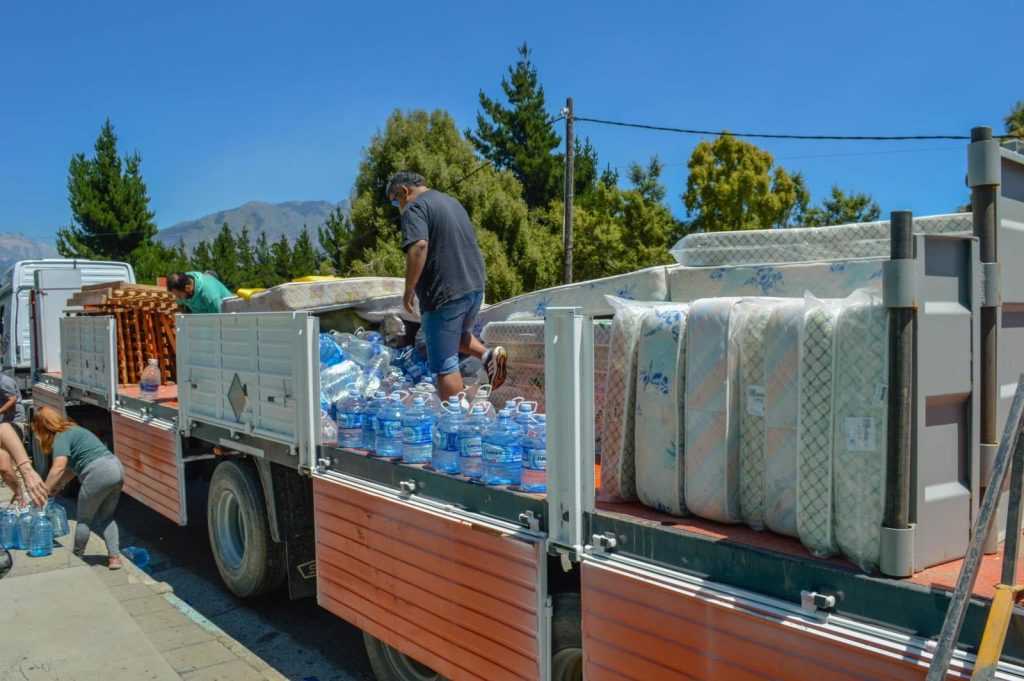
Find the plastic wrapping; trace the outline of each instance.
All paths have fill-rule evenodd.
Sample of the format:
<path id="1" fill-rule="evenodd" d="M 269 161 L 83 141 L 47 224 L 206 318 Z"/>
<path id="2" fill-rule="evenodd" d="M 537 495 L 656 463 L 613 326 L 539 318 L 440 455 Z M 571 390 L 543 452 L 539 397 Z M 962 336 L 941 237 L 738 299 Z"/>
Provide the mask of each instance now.
<path id="1" fill-rule="evenodd" d="M 835 535 L 837 544 L 845 556 L 866 571 L 873 571 L 879 565 L 880 531 L 884 511 L 886 471 L 888 376 L 888 312 L 877 295 L 859 294 L 843 302 L 836 325 L 835 415 L 833 432 L 834 452 L 834 491 Z"/>
<path id="2" fill-rule="evenodd" d="M 685 451 L 685 496 L 687 508 L 696 515 L 721 522 L 732 523 L 741 521 L 739 498 L 739 437 L 738 352 L 735 344 L 730 342 L 730 330 L 736 316 L 737 298 L 696 300 L 691 306 L 686 326 Z"/>
<path id="3" fill-rule="evenodd" d="M 740 456 L 739 468 L 740 486 L 740 508 L 743 521 L 756 530 L 764 530 L 765 512 L 765 486 L 764 467 L 766 415 L 765 390 L 765 331 L 773 309 L 768 301 L 755 299 L 744 302 L 739 308 L 733 333 L 734 343 L 738 346 L 740 358 L 739 400 Z"/>
<path id="4" fill-rule="evenodd" d="M 649 309 L 644 313 L 639 334 L 638 360 L 636 381 L 635 452 L 635 468 L 637 494 L 642 503 L 675 515 L 683 515 L 687 512 L 684 496 L 684 427 L 681 395 L 685 394 L 685 325 L 689 306 L 681 304 L 660 304 Z"/>
<path id="5" fill-rule="evenodd" d="M 692 267 L 714 267 L 732 265 L 805 262 L 867 258 L 889 258 L 889 221 L 879 221 L 824 227 L 733 231 L 690 234 L 679 241 L 670 251 L 678 263 Z M 921 233 L 972 233 L 972 217 L 969 212 L 918 218 L 914 219 L 914 231 Z"/>
<path id="6" fill-rule="evenodd" d="M 765 296 L 802 298 L 808 292 L 819 298 L 845 298 L 856 290 L 868 287 L 881 290 L 883 259 L 871 259 L 812 263 L 749 265 L 714 267 L 698 267 L 676 266 L 668 269 L 670 301 L 685 302 L 702 298 L 738 296 Z"/>

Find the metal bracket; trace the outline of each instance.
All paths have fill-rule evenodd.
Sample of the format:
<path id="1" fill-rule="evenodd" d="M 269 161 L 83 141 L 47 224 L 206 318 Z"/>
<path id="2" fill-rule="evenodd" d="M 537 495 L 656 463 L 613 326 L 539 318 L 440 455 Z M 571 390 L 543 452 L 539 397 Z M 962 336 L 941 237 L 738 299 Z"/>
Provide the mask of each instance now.
<path id="1" fill-rule="evenodd" d="M 907 259 L 883 261 L 883 304 L 888 308 L 917 308 L 916 273 L 916 261 Z"/>
<path id="2" fill-rule="evenodd" d="M 540 532 L 540 518 L 532 511 L 526 511 L 518 515 L 519 522 L 528 527 L 531 531 Z"/>
<path id="3" fill-rule="evenodd" d="M 801 590 L 800 594 L 801 598 L 801 610 L 806 614 L 811 615 L 815 614 L 820 610 L 831 610 L 836 607 L 838 600 L 836 593 Z"/>
<path id="4" fill-rule="evenodd" d="M 999 307 L 1001 303 L 1001 290 L 1000 286 L 1001 276 L 1001 270 L 1000 263 L 982 263 L 981 266 L 981 307 Z"/>
<path id="5" fill-rule="evenodd" d="M 618 546 L 618 538 L 613 534 L 609 532 L 602 534 L 595 534 L 592 536 L 591 545 L 597 549 L 607 553 L 611 553 L 617 550 Z"/>
<path id="6" fill-rule="evenodd" d="M 402 493 L 410 495 L 416 492 L 417 486 L 415 480 L 405 480 L 399 482 L 399 488 Z"/>
<path id="7" fill-rule="evenodd" d="M 911 523 L 907 529 L 900 529 L 885 527 L 881 527 L 881 538 L 879 570 L 885 575 L 893 577 L 908 577 L 913 575 L 914 567 L 915 523 Z"/>

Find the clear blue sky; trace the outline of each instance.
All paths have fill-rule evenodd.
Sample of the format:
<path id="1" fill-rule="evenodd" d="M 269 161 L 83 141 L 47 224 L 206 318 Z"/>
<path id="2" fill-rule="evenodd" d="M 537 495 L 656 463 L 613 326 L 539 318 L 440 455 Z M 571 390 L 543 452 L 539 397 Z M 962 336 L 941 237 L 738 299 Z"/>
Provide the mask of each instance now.
<path id="1" fill-rule="evenodd" d="M 1011 34 L 1024 18 L 1019 0 L 996 2 L 519 2 L 357 3 L 323 2 L 199 2 L 145 3 L 135 2 L 8 2 L 0 6 L 0 229 L 46 239 L 70 219 L 66 190 L 68 162 L 74 152 L 90 152 L 104 117 L 111 117 L 124 152 L 138 150 L 159 227 L 253 200 L 343 199 L 349 195 L 363 147 L 393 109 L 446 108 L 463 128 L 473 126 L 481 87 L 493 96 L 521 41 L 529 41 L 553 114 L 572 95 L 579 115 L 686 127 L 793 133 L 895 134 L 912 133 L 968 134 L 972 125 L 987 124 L 1002 131 L 1002 118 L 1024 93 L 1024 51 Z M 757 142 L 789 170 L 803 172 L 816 199 L 833 184 L 873 194 L 885 211 L 908 208 L 919 214 L 946 212 L 965 201 L 965 151 L 961 142 L 788 142 Z M 579 124 L 579 134 L 589 136 L 604 162 L 622 169 L 655 153 L 667 164 L 665 178 L 672 208 L 678 214 L 694 137 Z"/>

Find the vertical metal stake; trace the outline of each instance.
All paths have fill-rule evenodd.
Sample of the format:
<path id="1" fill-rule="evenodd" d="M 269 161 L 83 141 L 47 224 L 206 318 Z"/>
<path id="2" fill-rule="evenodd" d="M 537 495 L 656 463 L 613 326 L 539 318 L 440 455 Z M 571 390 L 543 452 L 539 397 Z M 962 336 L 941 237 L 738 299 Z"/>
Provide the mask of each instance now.
<path id="1" fill-rule="evenodd" d="M 572 283 L 573 243 L 573 215 L 574 193 L 574 155 L 575 149 L 573 100 L 570 96 L 563 112 L 566 123 L 566 134 L 564 202 L 564 223 L 563 284 Z"/>
<path id="2" fill-rule="evenodd" d="M 910 489 L 910 465 L 912 441 L 913 387 L 914 309 L 908 307 L 890 308 L 889 345 L 892 354 L 889 371 L 889 382 L 887 464 L 885 508 L 883 527 L 901 530 L 909 528 Z M 913 260 L 913 224 L 911 211 L 893 211 L 890 219 L 891 241 L 891 260 Z"/>

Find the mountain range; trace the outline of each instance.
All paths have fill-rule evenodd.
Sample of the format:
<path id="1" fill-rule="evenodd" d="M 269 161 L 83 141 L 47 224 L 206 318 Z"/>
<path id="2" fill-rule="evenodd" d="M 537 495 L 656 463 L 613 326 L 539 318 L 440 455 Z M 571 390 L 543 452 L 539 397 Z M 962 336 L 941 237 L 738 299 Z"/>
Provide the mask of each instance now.
<path id="1" fill-rule="evenodd" d="M 54 245 L 50 242 L 28 237 L 18 232 L 0 233 L 0 272 L 3 272 L 15 262 L 19 260 L 26 260 L 57 257 L 58 253 Z"/>

